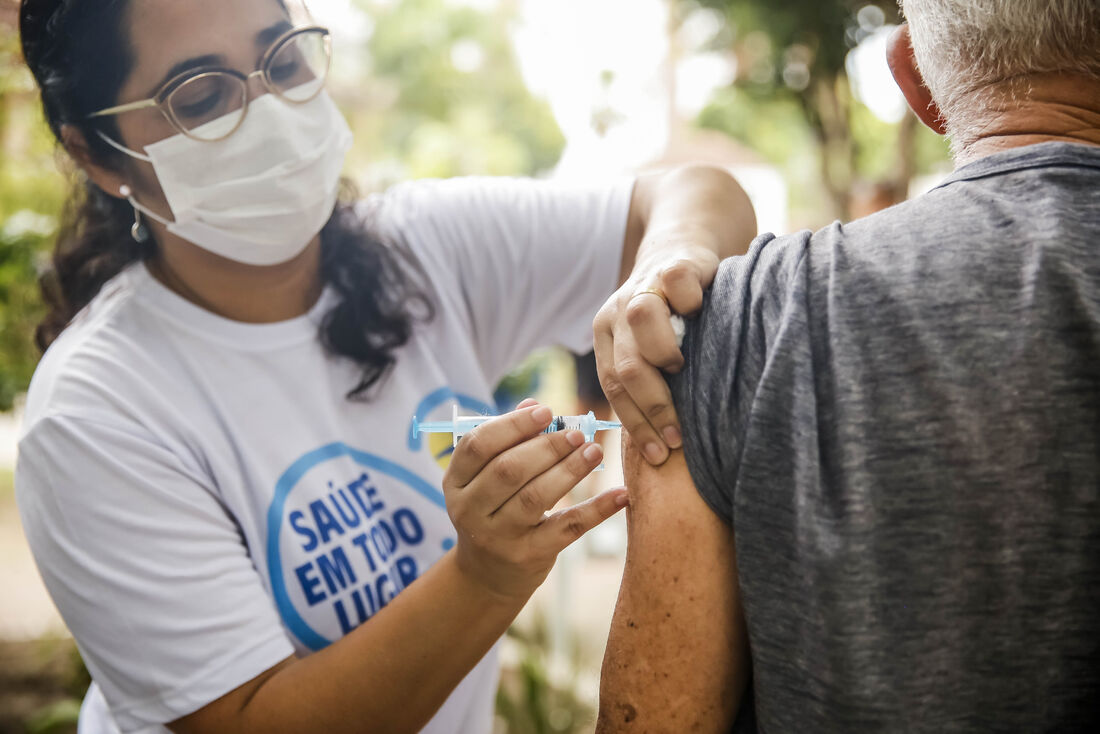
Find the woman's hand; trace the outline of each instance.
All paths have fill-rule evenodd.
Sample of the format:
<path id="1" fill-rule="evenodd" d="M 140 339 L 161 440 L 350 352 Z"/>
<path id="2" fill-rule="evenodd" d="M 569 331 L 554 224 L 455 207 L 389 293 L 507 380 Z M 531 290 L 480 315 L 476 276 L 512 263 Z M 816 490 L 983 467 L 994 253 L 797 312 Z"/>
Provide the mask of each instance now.
<path id="1" fill-rule="evenodd" d="M 553 419 L 550 409 L 527 400 L 515 411 L 483 424 L 461 438 L 442 483 L 448 511 L 457 530 L 456 561 L 464 573 L 495 595 L 509 599 L 526 599 L 544 580 L 561 550 L 628 504 L 626 489 L 611 490 L 581 504 L 548 514 L 560 499 L 602 462 L 603 454 L 598 444 L 585 443 L 583 434 L 578 431 L 543 433 Z"/>
<path id="2" fill-rule="evenodd" d="M 618 417 L 649 463 L 656 465 L 666 461 L 669 448 L 677 448 L 682 444 L 679 426 L 669 389 L 661 372 L 676 373 L 683 367 L 683 357 L 670 320 L 670 315 L 691 316 L 702 307 L 704 291 L 713 283 L 720 259 L 713 248 L 693 243 L 708 236 L 682 228 L 674 231 L 648 232 L 642 246 L 654 254 L 638 262 L 632 274 L 602 307 L 594 322 L 595 353 L 602 387 Z"/>
<path id="3" fill-rule="evenodd" d="M 704 292 L 712 283 L 721 259 L 746 252 L 756 232 L 756 218 L 748 196 L 727 171 L 712 166 L 689 166 L 666 173 L 641 176 L 635 183 L 623 246 L 619 288 L 599 312 L 594 322 L 595 354 L 602 387 L 614 411 L 647 461 L 657 466 L 682 444 L 679 424 L 662 371 L 677 372 L 684 362 L 670 320 L 670 315 L 691 316 L 701 308 Z"/>

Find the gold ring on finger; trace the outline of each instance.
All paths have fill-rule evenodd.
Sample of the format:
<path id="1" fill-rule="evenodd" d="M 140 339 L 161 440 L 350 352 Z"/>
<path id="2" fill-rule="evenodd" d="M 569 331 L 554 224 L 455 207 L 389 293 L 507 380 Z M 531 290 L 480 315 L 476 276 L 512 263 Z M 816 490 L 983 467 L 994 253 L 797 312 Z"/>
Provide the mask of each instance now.
<path id="1" fill-rule="evenodd" d="M 662 290 L 655 288 L 645 288 L 647 289 L 640 290 L 636 292 L 631 296 L 631 300 L 643 295 L 650 294 L 659 298 L 664 302 L 666 306 L 669 306 L 669 300 Z"/>

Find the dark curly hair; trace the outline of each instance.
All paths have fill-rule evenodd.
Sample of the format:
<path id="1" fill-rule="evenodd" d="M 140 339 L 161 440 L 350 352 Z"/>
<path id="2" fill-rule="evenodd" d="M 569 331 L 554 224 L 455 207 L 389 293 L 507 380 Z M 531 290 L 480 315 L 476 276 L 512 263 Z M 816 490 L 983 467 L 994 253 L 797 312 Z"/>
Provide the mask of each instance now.
<path id="1" fill-rule="evenodd" d="M 365 398 L 394 365 L 393 352 L 408 341 L 416 322 L 431 319 L 435 309 L 414 275 L 419 272 L 399 249 L 386 245 L 372 233 L 368 222 L 353 204 L 355 190 L 345 181 L 340 201 L 322 231 L 321 277 L 339 295 L 339 302 L 324 316 L 319 337 L 327 352 L 354 360 L 361 368 L 359 382 L 348 393 L 349 399 Z M 114 104 L 134 62 L 126 26 L 130 0 L 21 0 L 19 21 L 24 58 L 39 85 L 46 122 L 60 143 L 63 126 L 69 125 L 82 132 L 93 160 L 106 166 L 121 166 L 123 155 L 104 142 L 96 131 L 118 140 L 119 131 L 113 118 L 87 118 L 92 111 Z M 126 201 L 107 194 L 79 173 L 58 234 L 51 267 L 39 281 L 49 312 L 36 330 L 36 343 L 44 351 L 110 279 L 132 263 L 154 256 L 155 248 L 135 242 L 129 233 L 134 214 Z"/>

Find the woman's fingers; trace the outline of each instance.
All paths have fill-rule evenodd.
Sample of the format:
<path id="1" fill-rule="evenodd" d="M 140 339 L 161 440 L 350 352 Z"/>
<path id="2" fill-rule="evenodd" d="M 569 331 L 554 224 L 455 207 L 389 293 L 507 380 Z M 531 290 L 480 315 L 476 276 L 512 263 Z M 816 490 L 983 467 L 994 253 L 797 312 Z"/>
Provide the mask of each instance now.
<path id="1" fill-rule="evenodd" d="M 467 485 L 469 496 L 467 500 L 475 510 L 486 516 L 494 515 L 526 486 L 568 458 L 573 452 L 584 444 L 584 435 L 579 431 L 565 431 L 536 436 L 496 457 L 483 470 L 476 479 Z"/>
<path id="2" fill-rule="evenodd" d="M 461 437 L 448 469 L 444 487 L 463 488 L 479 475 L 486 466 L 504 452 L 537 435 L 548 427 L 553 417 L 551 410 L 544 406 L 530 406 L 499 417 L 482 424 Z"/>
<path id="3" fill-rule="evenodd" d="M 550 515 L 538 529 L 538 542 L 547 552 L 555 555 L 579 538 L 629 504 L 627 488 L 617 488 L 603 493 L 589 500 Z"/>
<path id="4" fill-rule="evenodd" d="M 718 265 L 718 257 L 708 252 L 709 258 L 703 263 L 697 264 L 682 260 L 664 268 L 658 278 L 658 287 L 666 297 L 671 311 L 682 316 L 690 316 L 699 311 L 703 304 L 704 290 L 712 281 Z"/>
<path id="5" fill-rule="evenodd" d="M 518 522 L 521 526 L 534 526 L 542 521 L 546 512 L 550 510 L 580 482 L 600 464 L 603 458 L 603 449 L 597 444 L 580 445 L 561 460 L 536 476 L 507 499 L 494 514 L 494 519 Z M 584 434 L 575 431 L 582 444 Z"/>
<path id="6" fill-rule="evenodd" d="M 670 320 L 671 313 L 668 305 L 656 294 L 649 292 L 642 292 L 632 297 L 627 307 L 627 320 L 642 358 L 651 365 L 674 373 L 682 368 L 684 360 L 676 339 Z"/>
<path id="7" fill-rule="evenodd" d="M 651 464 L 659 465 L 667 459 L 669 448 L 678 448 L 681 444 L 679 425 L 668 386 L 660 372 L 641 356 L 629 328 L 616 333 L 611 348 L 611 367 L 600 375 L 604 391 L 621 422 Z"/>
<path id="8" fill-rule="evenodd" d="M 639 446 L 644 447 L 657 442 L 656 434 L 636 404 L 619 373 L 620 365 L 617 361 L 618 341 L 609 333 L 596 332 L 596 353 L 598 374 L 602 389 L 623 429 L 634 437 Z M 663 449 L 659 446 L 652 450 L 653 463 L 661 463 L 664 459 Z"/>

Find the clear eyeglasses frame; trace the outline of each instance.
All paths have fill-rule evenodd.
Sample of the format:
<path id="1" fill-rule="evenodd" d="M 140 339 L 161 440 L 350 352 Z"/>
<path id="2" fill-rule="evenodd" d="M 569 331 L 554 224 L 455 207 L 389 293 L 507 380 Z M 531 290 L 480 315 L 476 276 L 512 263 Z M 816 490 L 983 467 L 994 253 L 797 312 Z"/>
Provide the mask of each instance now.
<path id="1" fill-rule="evenodd" d="M 202 67 L 185 72 L 166 82 L 153 97 L 100 110 L 87 116 L 92 119 L 156 107 L 178 132 L 190 138 L 205 142 L 216 142 L 229 137 L 243 125 L 250 99 L 249 84 L 252 78 L 259 77 L 268 91 L 290 104 L 303 104 L 315 98 L 323 89 L 331 66 L 332 42 L 329 30 L 321 26 L 307 26 L 290 30 L 275 40 L 262 57 L 256 70 L 248 74 L 222 67 Z M 208 125 L 216 120 L 222 121 L 217 125 Z"/>

